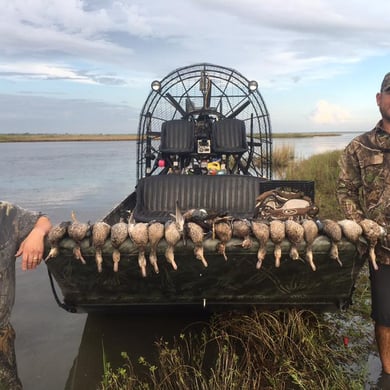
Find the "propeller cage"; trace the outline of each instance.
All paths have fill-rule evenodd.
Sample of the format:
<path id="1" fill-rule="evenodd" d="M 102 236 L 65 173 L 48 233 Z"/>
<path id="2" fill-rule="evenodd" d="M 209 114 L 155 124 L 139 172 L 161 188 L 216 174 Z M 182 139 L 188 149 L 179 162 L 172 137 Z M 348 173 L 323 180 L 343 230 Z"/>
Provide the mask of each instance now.
<path id="1" fill-rule="evenodd" d="M 227 174 L 240 174 L 256 176 L 271 179 L 272 146 L 270 121 L 268 112 L 262 97 L 257 88 L 253 89 L 253 83 L 234 70 L 220 66 L 204 63 L 181 68 L 172 72 L 160 81 L 158 89 L 152 89 L 148 96 L 141 112 L 138 131 L 137 166 L 137 181 L 147 176 L 168 173 L 173 170 L 179 173 L 188 173 L 188 167 L 193 174 L 207 173 L 207 164 L 223 163 Z"/>

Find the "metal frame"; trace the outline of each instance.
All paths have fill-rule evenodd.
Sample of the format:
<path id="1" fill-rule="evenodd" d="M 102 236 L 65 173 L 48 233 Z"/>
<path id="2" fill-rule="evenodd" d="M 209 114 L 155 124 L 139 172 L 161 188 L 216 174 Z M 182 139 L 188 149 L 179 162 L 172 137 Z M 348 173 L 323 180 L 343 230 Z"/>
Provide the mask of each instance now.
<path id="1" fill-rule="evenodd" d="M 138 130 L 137 161 L 137 181 L 146 176 L 163 173 L 156 166 L 156 159 L 158 155 L 161 130 L 162 123 L 167 120 L 178 119 L 193 120 L 197 122 L 204 114 L 215 120 L 226 118 L 236 118 L 245 121 L 247 135 L 248 151 L 241 156 L 241 166 L 245 167 L 245 174 L 272 179 L 272 143 L 270 119 L 267 108 L 261 95 L 257 89 L 253 90 L 249 89 L 249 80 L 233 69 L 207 63 L 201 63 L 177 69 L 170 73 L 159 82 L 160 88 L 150 92 L 141 111 Z"/>

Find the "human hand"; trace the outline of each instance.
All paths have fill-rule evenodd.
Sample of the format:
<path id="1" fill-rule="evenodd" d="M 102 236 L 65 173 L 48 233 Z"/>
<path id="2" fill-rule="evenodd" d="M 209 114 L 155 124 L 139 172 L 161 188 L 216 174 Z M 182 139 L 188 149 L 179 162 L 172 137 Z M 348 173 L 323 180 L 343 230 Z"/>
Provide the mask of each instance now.
<path id="1" fill-rule="evenodd" d="M 43 255 L 44 251 L 44 238 L 51 228 L 51 224 L 50 220 L 46 216 L 41 216 L 34 227 L 26 238 L 21 244 L 15 256 L 17 257 L 22 256 L 22 270 L 26 270 L 35 269 L 39 265 L 42 260 Z"/>

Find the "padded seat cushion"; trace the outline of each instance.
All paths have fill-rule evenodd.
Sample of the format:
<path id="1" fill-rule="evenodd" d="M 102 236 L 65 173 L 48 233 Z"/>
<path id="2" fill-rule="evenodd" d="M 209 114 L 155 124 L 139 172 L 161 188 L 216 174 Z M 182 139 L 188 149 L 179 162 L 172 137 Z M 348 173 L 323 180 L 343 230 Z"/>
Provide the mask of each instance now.
<path id="1" fill-rule="evenodd" d="M 161 132 L 161 140 L 160 149 L 161 153 L 170 154 L 186 154 L 194 152 L 194 138 L 195 136 L 194 123 L 183 120 L 179 120 L 172 120 L 163 122 Z"/>
<path id="2" fill-rule="evenodd" d="M 254 211 L 257 197 L 260 190 L 260 183 L 265 180 L 261 178 L 241 175 L 222 175 L 218 176 L 198 175 L 163 175 L 146 177 L 140 180 L 136 188 L 137 200 L 133 215 L 137 221 L 147 222 L 153 220 L 164 222 L 170 218 L 170 214 L 175 212 L 176 200 L 182 212 L 194 208 L 202 208 L 215 212 L 226 212 L 237 218 L 252 218 Z"/>
<path id="3" fill-rule="evenodd" d="M 213 123 L 212 134 L 212 143 L 213 151 L 217 153 L 234 153 L 241 154 L 247 151 L 248 147 L 246 139 L 246 134 L 245 123 L 241 120 L 234 118 L 228 118 Z"/>

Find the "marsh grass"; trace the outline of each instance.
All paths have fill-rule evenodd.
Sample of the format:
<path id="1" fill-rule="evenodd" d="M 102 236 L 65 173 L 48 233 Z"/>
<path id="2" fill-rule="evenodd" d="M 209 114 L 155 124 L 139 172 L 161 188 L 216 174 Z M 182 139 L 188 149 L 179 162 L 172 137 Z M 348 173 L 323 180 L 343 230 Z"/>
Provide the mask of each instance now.
<path id="1" fill-rule="evenodd" d="M 293 146 L 289 145 L 282 145 L 276 148 L 275 148 L 272 154 L 272 162 L 273 174 L 277 177 L 282 178 L 285 172 L 288 167 L 294 160 L 295 154 L 295 150 Z"/>
<path id="2" fill-rule="evenodd" d="M 338 164 L 338 160 L 341 154 L 341 149 L 312 156 L 310 158 L 302 160 L 295 160 L 289 163 L 285 173 L 285 178 L 288 180 L 311 180 L 315 181 L 315 202 L 320 209 L 319 216 L 321 218 L 328 218 L 338 220 L 342 214 L 341 210 L 336 199 L 336 188 L 339 171 Z"/>
<path id="3" fill-rule="evenodd" d="M 159 389 L 163 390 L 192 389 L 197 390 L 232 389 L 261 389 L 268 390 L 303 389 L 350 390 L 362 388 L 360 378 L 352 380 L 346 373 L 345 367 L 350 367 L 352 350 L 344 348 L 334 327 L 321 321 L 319 316 L 308 310 L 282 310 L 271 312 L 261 312 L 256 310 L 249 314 L 231 313 L 215 315 L 201 332 L 192 332 L 190 328 L 171 343 L 161 340 L 155 342 L 158 355 L 157 362 L 152 364 L 141 357 L 137 363 L 148 369 L 148 375 L 142 377 L 135 375 L 134 364 L 126 354 L 122 355 L 124 359 L 124 365 L 116 370 L 107 365 L 100 389 Z"/>
<path id="4" fill-rule="evenodd" d="M 311 180 L 315 182 L 315 202 L 320 210 L 319 217 L 322 218 L 338 219 L 341 214 L 341 210 L 336 200 L 336 187 L 339 171 L 338 164 L 338 160 L 341 154 L 341 150 L 337 150 L 314 155 L 306 159 L 296 159 L 294 148 L 290 145 L 282 145 L 274 149 L 272 157 L 273 176 L 280 179 L 293 180 Z"/>

